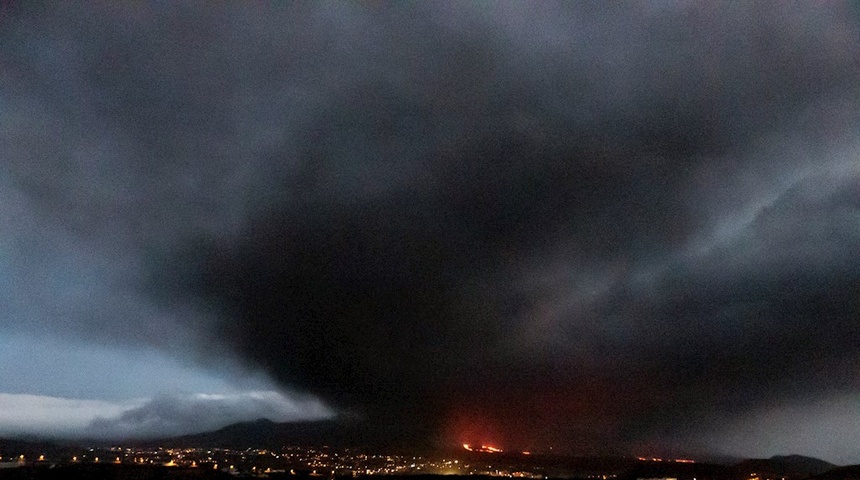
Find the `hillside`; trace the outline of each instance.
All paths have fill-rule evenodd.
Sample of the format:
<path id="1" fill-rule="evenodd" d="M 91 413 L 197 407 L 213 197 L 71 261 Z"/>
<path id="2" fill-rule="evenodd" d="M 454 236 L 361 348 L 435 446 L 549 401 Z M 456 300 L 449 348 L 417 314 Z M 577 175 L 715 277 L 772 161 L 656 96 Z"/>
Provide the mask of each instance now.
<path id="1" fill-rule="evenodd" d="M 759 476 L 764 476 L 794 478 L 805 478 L 833 470 L 837 466 L 828 462 L 816 458 L 797 455 L 790 455 L 786 456 L 774 456 L 768 459 L 752 459 L 744 460 L 733 467 L 741 474 L 750 474 L 755 473 Z"/>

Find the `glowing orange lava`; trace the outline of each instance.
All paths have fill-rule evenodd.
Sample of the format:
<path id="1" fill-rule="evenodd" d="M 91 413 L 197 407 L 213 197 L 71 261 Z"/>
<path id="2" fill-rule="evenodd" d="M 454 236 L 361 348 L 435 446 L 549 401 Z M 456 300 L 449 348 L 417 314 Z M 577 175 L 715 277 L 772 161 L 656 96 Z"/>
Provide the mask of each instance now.
<path id="1" fill-rule="evenodd" d="M 487 445 L 482 445 L 479 447 L 474 447 L 469 444 L 464 443 L 462 445 L 465 450 L 474 452 L 489 453 L 500 453 L 504 451 L 499 448 Z"/>

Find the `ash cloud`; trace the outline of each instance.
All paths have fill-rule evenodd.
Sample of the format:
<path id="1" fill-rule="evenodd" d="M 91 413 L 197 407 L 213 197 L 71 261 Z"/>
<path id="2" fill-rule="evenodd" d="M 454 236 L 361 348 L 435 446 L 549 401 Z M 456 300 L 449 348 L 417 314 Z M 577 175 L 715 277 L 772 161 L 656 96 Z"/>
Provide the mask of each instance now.
<path id="1" fill-rule="evenodd" d="M 18 238 L 37 236 L 44 242 L 15 249 L 19 275 L 41 275 L 66 259 L 75 278 L 91 268 L 91 287 L 110 301 L 50 300 L 81 308 L 65 328 L 118 340 L 112 330 L 127 321 L 150 328 L 179 328 L 202 346 L 214 343 L 290 387 L 318 396 L 337 410 L 364 416 L 386 436 L 447 442 L 480 436 L 525 447 L 567 444 L 573 451 L 604 451 L 665 442 L 695 434 L 734 412 L 760 412 L 764 396 L 790 403 L 855 391 L 857 328 L 858 169 L 858 14 L 850 5 L 548 4 L 532 9 L 512 3 L 478 4 L 434 5 L 194 6 L 14 6 L 6 19 L 0 96 L 11 112 L 2 122 L 9 171 L 3 221 Z M 57 292 L 37 285 L 22 290 L 18 307 L 46 329 L 62 323 L 31 299 Z M 194 353 L 192 361 L 211 362 L 205 347 Z M 143 334 L 123 341 L 153 344 L 153 336 Z"/>

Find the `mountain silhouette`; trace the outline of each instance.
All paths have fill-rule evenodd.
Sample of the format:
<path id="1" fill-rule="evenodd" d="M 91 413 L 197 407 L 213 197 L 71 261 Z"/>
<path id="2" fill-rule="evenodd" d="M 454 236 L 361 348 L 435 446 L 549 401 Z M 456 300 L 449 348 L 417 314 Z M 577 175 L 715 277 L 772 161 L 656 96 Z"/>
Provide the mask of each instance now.
<path id="1" fill-rule="evenodd" d="M 799 455 L 789 455 L 785 456 L 774 456 L 768 459 L 751 459 L 745 460 L 735 465 L 735 469 L 740 473 L 744 473 L 749 474 L 756 473 L 762 476 L 768 476 L 792 478 L 806 478 L 810 476 L 817 475 L 833 470 L 837 466 L 828 462 L 816 458 Z"/>
<path id="2" fill-rule="evenodd" d="M 361 421 L 339 419 L 304 422 L 277 423 L 267 419 L 261 419 L 233 424 L 214 431 L 138 442 L 133 443 L 137 445 L 157 447 L 205 447 L 243 449 L 248 448 L 280 448 L 284 446 L 321 446 L 344 447 L 388 447 L 387 442 L 368 433 L 369 431 Z"/>

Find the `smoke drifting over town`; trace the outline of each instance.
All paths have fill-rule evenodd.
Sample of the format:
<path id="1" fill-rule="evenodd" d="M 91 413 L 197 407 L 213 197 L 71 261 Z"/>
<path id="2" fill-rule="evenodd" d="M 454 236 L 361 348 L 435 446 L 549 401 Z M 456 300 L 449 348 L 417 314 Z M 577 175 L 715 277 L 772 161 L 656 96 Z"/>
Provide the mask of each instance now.
<path id="1" fill-rule="evenodd" d="M 415 443 L 494 442 L 516 448 L 557 448 L 580 453 L 696 448 L 731 454 L 750 446 L 730 427 L 742 418 L 765 428 L 807 408 L 830 426 L 845 415 L 844 402 L 860 394 L 860 289 L 860 140 L 860 12 L 853 4 L 514 2 L 249 4 L 192 2 L 179 5 L 6 3 L 0 22 L 0 148 L 4 165 L 0 181 L 0 283 L 9 296 L 0 307 L 0 336 L 69 338 L 81 344 L 150 352 L 255 392 L 268 381 L 287 397 L 265 392 L 252 411 L 296 420 L 337 414 L 366 421 L 379 436 Z M 111 429 L 155 410 L 175 420 L 192 397 L 167 395 L 90 427 Z M 860 452 L 846 430 L 830 445 L 796 444 L 830 460 L 860 461 Z M 170 421 L 146 434 L 182 432 L 187 420 Z M 116 390 L 104 398 L 142 397 Z"/>

